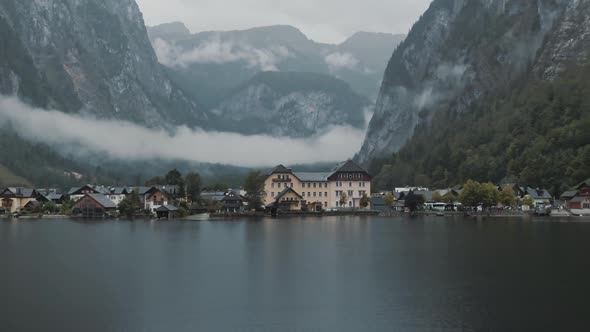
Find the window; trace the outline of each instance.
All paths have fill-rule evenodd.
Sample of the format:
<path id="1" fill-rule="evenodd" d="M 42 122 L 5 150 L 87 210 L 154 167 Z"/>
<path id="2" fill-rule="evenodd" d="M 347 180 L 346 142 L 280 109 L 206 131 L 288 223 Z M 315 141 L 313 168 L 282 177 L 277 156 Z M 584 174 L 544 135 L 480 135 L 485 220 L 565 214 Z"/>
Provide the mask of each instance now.
<path id="1" fill-rule="evenodd" d="M 348 191 L 348 195 L 351 199 L 354 195 L 354 191 L 350 190 Z"/>
<path id="2" fill-rule="evenodd" d="M 271 192 L 271 197 L 275 198 L 273 197 L 275 197 L 275 193 L 273 192 Z"/>
<path id="3" fill-rule="evenodd" d="M 319 197 L 322 197 L 322 192 L 319 192 L 318 196 L 319 194 Z"/>
<path id="4" fill-rule="evenodd" d="M 324 188 L 327 188 L 328 187 L 328 183 L 324 183 Z M 327 196 L 327 195 L 326 194 L 326 196 Z"/>
<path id="5" fill-rule="evenodd" d="M 349 187 L 352 187 L 352 182 L 349 182 Z"/>
<path id="6" fill-rule="evenodd" d="M 326 202 L 324 202 L 324 207 L 327 208 L 328 207 L 328 203 Z"/>
<path id="7" fill-rule="evenodd" d="M 313 197 L 316 197 L 316 192 L 314 192 L 313 195 Z"/>
<path id="8" fill-rule="evenodd" d="M 314 183 L 313 184 L 313 188 L 316 188 L 316 185 L 318 184 Z"/>
<path id="9" fill-rule="evenodd" d="M 305 197 L 305 192 L 302 192 L 302 197 Z"/>
<path id="10" fill-rule="evenodd" d="M 291 182 L 290 187 L 293 188 L 294 184 L 292 183 Z"/>
<path id="11" fill-rule="evenodd" d="M 349 207 L 352 207 L 352 201 L 349 201 Z"/>
<path id="12" fill-rule="evenodd" d="M 273 182 L 271 185 L 271 188 L 275 189 L 273 188 L 275 188 L 275 184 Z"/>
<path id="13" fill-rule="evenodd" d="M 308 192 L 308 197 L 311 197 L 311 192 Z"/>
<path id="14" fill-rule="evenodd" d="M 324 195 L 326 197 L 328 197 L 328 192 L 325 192 Z"/>

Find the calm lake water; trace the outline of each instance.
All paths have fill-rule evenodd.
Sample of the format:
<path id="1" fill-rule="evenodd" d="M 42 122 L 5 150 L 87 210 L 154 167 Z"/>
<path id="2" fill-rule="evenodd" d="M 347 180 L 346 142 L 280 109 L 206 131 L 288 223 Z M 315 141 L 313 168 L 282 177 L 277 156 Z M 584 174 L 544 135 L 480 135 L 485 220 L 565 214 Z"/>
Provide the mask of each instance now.
<path id="1" fill-rule="evenodd" d="M 225 222 L 130 222 L 81 223 L 57 220 L 0 222 L 0 331 L 288 331 L 588 331 L 590 324 L 590 223 L 572 223 L 499 219 L 425 218 L 332 217 L 321 219 L 302 219 Z"/>

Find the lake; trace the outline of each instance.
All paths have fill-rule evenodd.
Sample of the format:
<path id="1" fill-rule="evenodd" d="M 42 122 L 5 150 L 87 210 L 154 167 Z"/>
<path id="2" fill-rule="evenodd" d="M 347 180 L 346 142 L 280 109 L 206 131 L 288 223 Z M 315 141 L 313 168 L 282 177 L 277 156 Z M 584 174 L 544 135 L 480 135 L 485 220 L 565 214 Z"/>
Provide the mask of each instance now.
<path id="1" fill-rule="evenodd" d="M 408 218 L 354 217 L 317 218 L 219 222 L 133 222 L 115 221 L 84 223 L 62 220 L 0 221 L 0 331 L 171 331 L 542 331 L 575 331 L 588 329 L 590 300 L 590 223 L 552 222 L 548 219 L 484 219 L 425 217 Z"/>

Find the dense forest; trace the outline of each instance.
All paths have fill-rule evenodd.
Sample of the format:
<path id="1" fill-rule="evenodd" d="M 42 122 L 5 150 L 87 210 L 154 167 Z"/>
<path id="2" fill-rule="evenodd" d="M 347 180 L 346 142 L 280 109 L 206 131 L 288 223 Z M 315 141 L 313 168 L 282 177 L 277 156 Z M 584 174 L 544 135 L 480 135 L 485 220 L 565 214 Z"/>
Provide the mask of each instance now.
<path id="1" fill-rule="evenodd" d="M 413 136 L 401 150 L 388 158 L 372 161 L 371 174 L 378 174 L 374 180 L 374 189 L 389 189 L 396 185 L 412 184 L 439 187 L 455 186 L 469 179 L 485 182 L 516 182 L 537 187 L 545 187 L 555 195 L 572 185 L 590 176 L 590 64 L 582 65 L 571 66 L 557 79 L 551 82 L 544 81 L 522 82 L 503 97 L 493 96 L 484 99 L 473 109 L 465 113 L 460 113 L 451 105 L 447 105 L 441 110 L 430 116 L 430 120 L 417 127 Z"/>

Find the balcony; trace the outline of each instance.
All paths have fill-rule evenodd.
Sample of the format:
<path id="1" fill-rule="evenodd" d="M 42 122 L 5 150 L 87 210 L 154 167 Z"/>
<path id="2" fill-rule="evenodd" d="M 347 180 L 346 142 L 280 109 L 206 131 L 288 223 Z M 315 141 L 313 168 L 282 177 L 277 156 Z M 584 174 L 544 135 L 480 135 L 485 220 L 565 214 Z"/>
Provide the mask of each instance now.
<path id="1" fill-rule="evenodd" d="M 292 181 L 292 179 L 288 178 L 290 179 L 272 179 L 272 182 L 275 183 L 291 183 Z"/>

